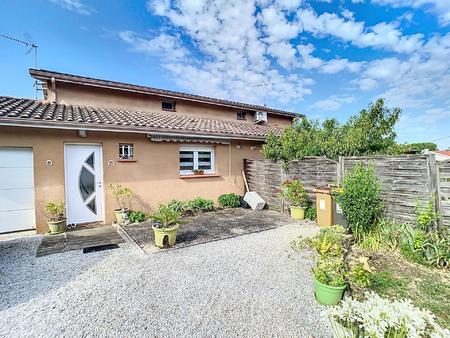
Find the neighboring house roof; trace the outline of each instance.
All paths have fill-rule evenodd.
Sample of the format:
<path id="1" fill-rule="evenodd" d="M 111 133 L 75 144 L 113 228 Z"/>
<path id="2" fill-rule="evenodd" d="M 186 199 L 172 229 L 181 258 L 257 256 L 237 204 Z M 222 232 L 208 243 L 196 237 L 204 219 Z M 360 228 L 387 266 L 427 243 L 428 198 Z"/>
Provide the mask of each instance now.
<path id="1" fill-rule="evenodd" d="M 450 150 L 446 150 L 442 151 L 431 151 L 433 152 L 441 155 L 450 157 Z"/>
<path id="2" fill-rule="evenodd" d="M 37 100 L 6 97 L 0 96 L 0 125 L 68 129 L 79 129 L 105 131 L 150 133 L 154 132 L 177 135 L 201 135 L 207 137 L 216 137 L 236 139 L 264 140 L 270 132 L 277 134 L 281 133 L 283 128 L 267 125 L 261 125 L 245 122 L 208 119 L 185 115 L 156 113 L 99 107 L 58 104 Z"/>
<path id="3" fill-rule="evenodd" d="M 29 71 L 30 75 L 37 79 L 44 81 L 50 80 L 53 78 L 58 81 L 97 87 L 149 94 L 168 98 L 185 100 L 210 104 L 235 108 L 248 110 L 263 111 L 274 114 L 295 117 L 303 116 L 303 115 L 288 111 L 257 105 L 238 102 L 191 94 L 155 88 L 118 82 L 99 79 L 45 70 L 31 69 Z"/>

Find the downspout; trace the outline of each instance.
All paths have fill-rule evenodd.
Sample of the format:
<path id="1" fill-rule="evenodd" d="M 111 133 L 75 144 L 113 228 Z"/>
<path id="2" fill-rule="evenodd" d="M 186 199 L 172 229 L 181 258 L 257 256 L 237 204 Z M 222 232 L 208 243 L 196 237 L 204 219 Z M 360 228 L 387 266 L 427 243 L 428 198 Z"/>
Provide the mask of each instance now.
<path id="1" fill-rule="evenodd" d="M 231 179 L 231 141 L 229 142 L 228 153 L 228 169 L 229 173 L 228 174 Z"/>
<path id="2" fill-rule="evenodd" d="M 51 82 L 52 90 L 54 98 L 54 103 L 57 103 L 57 99 L 56 86 L 56 81 L 54 77 L 51 77 Z"/>

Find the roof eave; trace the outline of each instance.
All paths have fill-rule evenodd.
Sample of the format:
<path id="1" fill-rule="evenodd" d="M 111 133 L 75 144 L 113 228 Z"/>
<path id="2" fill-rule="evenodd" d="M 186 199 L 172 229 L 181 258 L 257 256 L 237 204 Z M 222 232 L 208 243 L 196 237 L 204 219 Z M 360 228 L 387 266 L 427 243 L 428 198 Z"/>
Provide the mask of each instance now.
<path id="1" fill-rule="evenodd" d="M 110 132 L 133 133 L 144 134 L 153 133 L 157 133 L 176 136 L 176 135 L 189 136 L 193 137 L 198 136 L 214 139 L 217 138 L 223 139 L 224 138 L 232 140 L 240 140 L 259 141 L 264 142 L 268 136 L 258 136 L 237 134 L 219 133 L 215 133 L 211 136 L 211 132 L 202 132 L 183 129 L 169 129 L 149 127 L 139 127 L 115 125 L 83 124 L 49 121 L 32 121 L 14 118 L 9 118 L 7 119 L 0 119 L 0 126 L 23 127 L 50 129 L 75 130 L 83 130 L 101 132 Z"/>

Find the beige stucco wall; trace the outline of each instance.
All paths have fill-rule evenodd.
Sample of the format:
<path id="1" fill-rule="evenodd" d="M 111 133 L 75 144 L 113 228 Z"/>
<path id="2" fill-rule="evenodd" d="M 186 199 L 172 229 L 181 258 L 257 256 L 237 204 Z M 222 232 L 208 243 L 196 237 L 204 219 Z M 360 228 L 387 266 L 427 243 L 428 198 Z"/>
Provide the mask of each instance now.
<path id="1" fill-rule="evenodd" d="M 236 113 L 243 110 L 187 101 L 176 99 L 176 112 L 162 110 L 161 106 L 162 98 L 157 96 L 108 89 L 77 85 L 66 83 L 56 82 L 56 102 L 66 104 L 98 106 L 135 110 L 139 110 L 153 112 L 162 112 L 166 114 L 174 113 L 212 119 L 231 120 L 236 121 Z M 285 127 L 292 123 L 292 117 L 268 114 L 268 124 Z M 55 101 L 55 95 L 50 81 L 48 87 L 49 93 L 48 100 Z M 240 122 L 253 123 L 253 116 L 248 113 L 247 120 Z"/>
<path id="2" fill-rule="evenodd" d="M 99 143 L 103 145 L 103 160 L 105 204 L 105 221 L 110 224 L 113 220 L 113 210 L 116 206 L 108 186 L 111 183 L 121 183 L 131 188 L 134 192 L 131 208 L 151 212 L 158 204 L 166 202 L 172 199 L 191 199 L 199 196 L 212 199 L 217 203 L 217 198 L 220 194 L 234 192 L 242 195 L 245 191 L 241 174 L 244 158 L 255 159 L 262 158 L 261 143 L 239 141 L 235 141 L 230 145 L 215 145 L 215 152 L 216 171 L 220 177 L 184 179 L 180 179 L 178 168 L 179 162 L 178 157 L 179 143 L 159 142 L 151 142 L 145 134 L 88 132 L 88 138 L 81 138 L 77 136 L 76 131 L 66 130 L 11 127 L 0 127 L 0 147 L 33 147 L 34 163 L 35 197 L 37 233 L 47 233 L 46 219 L 42 213 L 43 206 L 50 200 L 65 200 L 64 183 L 64 142 Z M 118 143 L 133 143 L 135 148 L 135 156 L 136 162 L 118 162 Z M 46 166 L 46 160 L 52 160 L 53 166 Z M 109 159 L 116 163 L 112 166 L 108 166 Z M 251 150 L 251 145 L 257 145 L 257 150 Z M 241 145 L 239 150 L 236 145 Z"/>

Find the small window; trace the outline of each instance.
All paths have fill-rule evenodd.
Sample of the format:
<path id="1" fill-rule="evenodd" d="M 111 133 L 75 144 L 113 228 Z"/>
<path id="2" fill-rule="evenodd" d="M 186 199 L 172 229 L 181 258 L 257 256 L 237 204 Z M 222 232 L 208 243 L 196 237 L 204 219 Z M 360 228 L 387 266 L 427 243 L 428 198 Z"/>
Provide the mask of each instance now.
<path id="1" fill-rule="evenodd" d="M 179 156 L 180 166 L 180 175 L 190 175 L 194 174 L 194 171 L 200 170 L 207 174 L 212 174 L 215 172 L 214 163 L 214 147 L 194 147 L 184 146 L 180 148 Z"/>
<path id="2" fill-rule="evenodd" d="M 246 120 L 246 112 L 237 112 L 237 119 L 240 120 Z"/>
<path id="3" fill-rule="evenodd" d="M 175 108 L 175 101 L 171 101 L 167 100 L 166 101 L 162 101 L 162 109 L 165 110 L 169 111 L 173 111 L 177 110 Z"/>
<path id="4" fill-rule="evenodd" d="M 119 159 L 122 160 L 133 160 L 134 158 L 134 149 L 133 144 L 119 144 Z"/>

